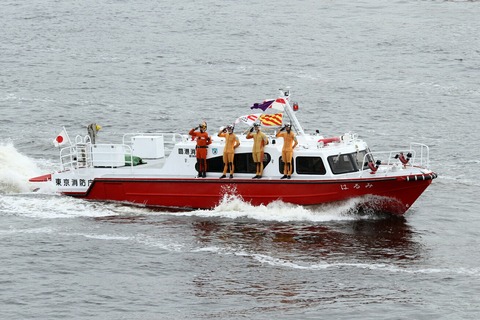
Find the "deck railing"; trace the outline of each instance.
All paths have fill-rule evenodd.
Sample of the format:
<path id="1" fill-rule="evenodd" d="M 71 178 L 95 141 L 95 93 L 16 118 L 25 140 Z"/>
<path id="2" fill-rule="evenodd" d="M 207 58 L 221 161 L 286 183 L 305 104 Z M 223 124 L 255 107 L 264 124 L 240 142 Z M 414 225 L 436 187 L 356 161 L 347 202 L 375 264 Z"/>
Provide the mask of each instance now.
<path id="1" fill-rule="evenodd" d="M 60 152 L 60 162 L 62 170 L 73 170 L 81 168 L 99 167 L 110 168 L 125 166 L 133 167 L 134 162 L 131 147 L 124 144 L 92 144 L 88 142 L 86 143 L 76 143 L 75 145 L 63 148 Z"/>
<path id="2" fill-rule="evenodd" d="M 179 142 L 188 140 L 189 136 L 176 133 L 155 132 L 153 133 L 127 133 L 123 135 L 122 144 L 92 144 L 89 137 L 77 136 L 73 145 L 64 148 L 60 150 L 60 162 L 62 170 L 74 170 L 80 168 L 99 167 L 110 168 L 122 166 L 129 166 L 133 167 L 134 163 L 134 155 L 132 150 L 133 137 L 150 136 L 160 136 L 164 137 L 165 157 L 173 150 L 175 144 Z"/>
<path id="3" fill-rule="evenodd" d="M 398 158 L 399 154 L 403 154 L 405 158 L 409 153 L 410 155 L 408 163 L 404 166 L 413 166 L 418 167 L 429 168 L 429 148 L 427 145 L 419 143 L 410 143 L 409 149 L 404 149 L 388 151 L 370 152 L 366 153 L 363 159 L 363 163 L 366 164 L 369 162 L 375 163 L 377 160 L 381 160 L 381 165 L 385 165 L 389 167 L 397 163 L 403 165 Z M 370 170 L 368 166 L 364 166 L 362 171 Z"/>

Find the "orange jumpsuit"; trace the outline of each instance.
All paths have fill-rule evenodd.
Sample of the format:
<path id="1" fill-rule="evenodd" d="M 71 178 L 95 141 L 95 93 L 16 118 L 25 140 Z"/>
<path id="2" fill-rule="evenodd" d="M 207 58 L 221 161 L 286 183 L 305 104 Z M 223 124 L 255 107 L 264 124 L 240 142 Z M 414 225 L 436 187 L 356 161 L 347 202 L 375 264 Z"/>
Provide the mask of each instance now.
<path id="1" fill-rule="evenodd" d="M 234 149 L 238 147 L 240 144 L 238 137 L 233 133 L 226 133 L 222 132 L 217 135 L 220 137 L 224 137 L 226 140 L 224 149 L 223 154 L 223 158 L 224 166 L 223 175 L 225 175 L 228 169 L 228 166 L 230 166 L 230 175 L 233 175 L 234 169 Z"/>
<path id="2" fill-rule="evenodd" d="M 256 163 L 256 176 L 262 176 L 263 172 L 264 146 L 268 144 L 269 142 L 267 137 L 263 132 L 259 131 L 255 132 L 249 132 L 246 137 L 248 139 L 253 139 L 254 141 L 253 147 L 252 150 L 252 155 L 254 163 Z"/>
<path id="3" fill-rule="evenodd" d="M 207 165 L 206 161 L 207 157 L 208 147 L 211 143 L 211 139 L 207 132 L 198 132 L 194 130 L 196 129 L 191 129 L 189 133 L 192 137 L 192 138 L 196 139 L 197 146 L 196 147 L 196 155 L 198 167 L 198 172 L 201 173 L 206 173 L 207 169 Z"/>
<path id="4" fill-rule="evenodd" d="M 282 150 L 282 161 L 285 163 L 284 168 L 284 175 L 290 176 L 292 174 L 293 168 L 291 164 L 292 162 L 293 154 L 293 150 L 296 146 L 298 143 L 295 134 L 291 131 L 289 132 L 278 132 L 276 135 L 277 138 L 282 137 L 284 140 L 284 142 Z"/>

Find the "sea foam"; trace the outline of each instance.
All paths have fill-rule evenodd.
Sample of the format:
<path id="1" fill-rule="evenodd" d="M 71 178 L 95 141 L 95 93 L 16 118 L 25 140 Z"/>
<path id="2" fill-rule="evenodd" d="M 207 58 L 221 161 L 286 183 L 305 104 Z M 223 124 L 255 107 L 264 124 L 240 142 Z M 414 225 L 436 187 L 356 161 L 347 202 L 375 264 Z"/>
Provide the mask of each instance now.
<path id="1" fill-rule="evenodd" d="M 286 203 L 279 200 L 273 202 L 267 205 L 254 206 L 240 197 L 232 194 L 225 194 L 217 206 L 211 210 L 198 210 L 182 214 L 187 215 L 192 215 L 204 217 L 221 217 L 234 219 L 243 218 L 266 221 L 276 221 L 280 222 L 299 221 L 307 221 L 316 222 L 337 220 L 353 220 L 359 218 L 351 213 L 356 207 L 359 201 L 354 199 L 342 202 L 308 207 Z"/>
<path id="2" fill-rule="evenodd" d="M 12 141 L 0 141 L 0 193 L 19 193 L 32 191 L 32 185 L 27 181 L 32 177 L 40 175 L 40 170 L 32 159 L 18 152 L 14 146 Z"/>

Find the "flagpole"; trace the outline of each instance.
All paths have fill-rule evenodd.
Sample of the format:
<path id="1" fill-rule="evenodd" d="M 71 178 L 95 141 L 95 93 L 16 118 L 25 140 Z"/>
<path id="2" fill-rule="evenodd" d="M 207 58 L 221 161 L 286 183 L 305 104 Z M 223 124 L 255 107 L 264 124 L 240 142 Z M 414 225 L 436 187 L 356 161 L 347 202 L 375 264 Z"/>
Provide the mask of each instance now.
<path id="1" fill-rule="evenodd" d="M 71 141 L 67 131 L 65 127 L 63 125 L 63 129 L 66 135 L 70 145 L 71 147 L 73 145 Z"/>
<path id="2" fill-rule="evenodd" d="M 293 123 L 293 124 L 297 130 L 298 134 L 302 135 L 306 134 L 305 133 L 301 125 L 293 111 L 291 107 L 289 102 L 290 92 L 287 88 L 287 90 L 279 89 L 281 97 L 285 98 L 285 105 L 284 110 Z"/>

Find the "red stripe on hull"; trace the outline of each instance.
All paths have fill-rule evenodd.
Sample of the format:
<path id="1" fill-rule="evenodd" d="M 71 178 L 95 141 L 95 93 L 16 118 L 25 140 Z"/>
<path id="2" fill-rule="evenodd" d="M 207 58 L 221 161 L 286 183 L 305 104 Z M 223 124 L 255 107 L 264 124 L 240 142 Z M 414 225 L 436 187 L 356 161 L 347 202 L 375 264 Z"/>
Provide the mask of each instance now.
<path id="1" fill-rule="evenodd" d="M 142 204 L 148 206 L 209 209 L 218 205 L 224 194 L 235 194 L 253 205 L 267 204 L 277 200 L 298 205 L 315 205 L 371 195 L 380 197 L 384 200 L 371 204 L 375 210 L 397 214 L 405 213 L 433 180 L 408 181 L 403 177 L 399 178 L 383 178 L 371 179 L 315 181 L 309 180 L 266 180 L 236 179 L 232 180 L 208 179 L 95 179 L 87 193 L 64 193 L 73 196 L 93 200 L 116 201 Z"/>

